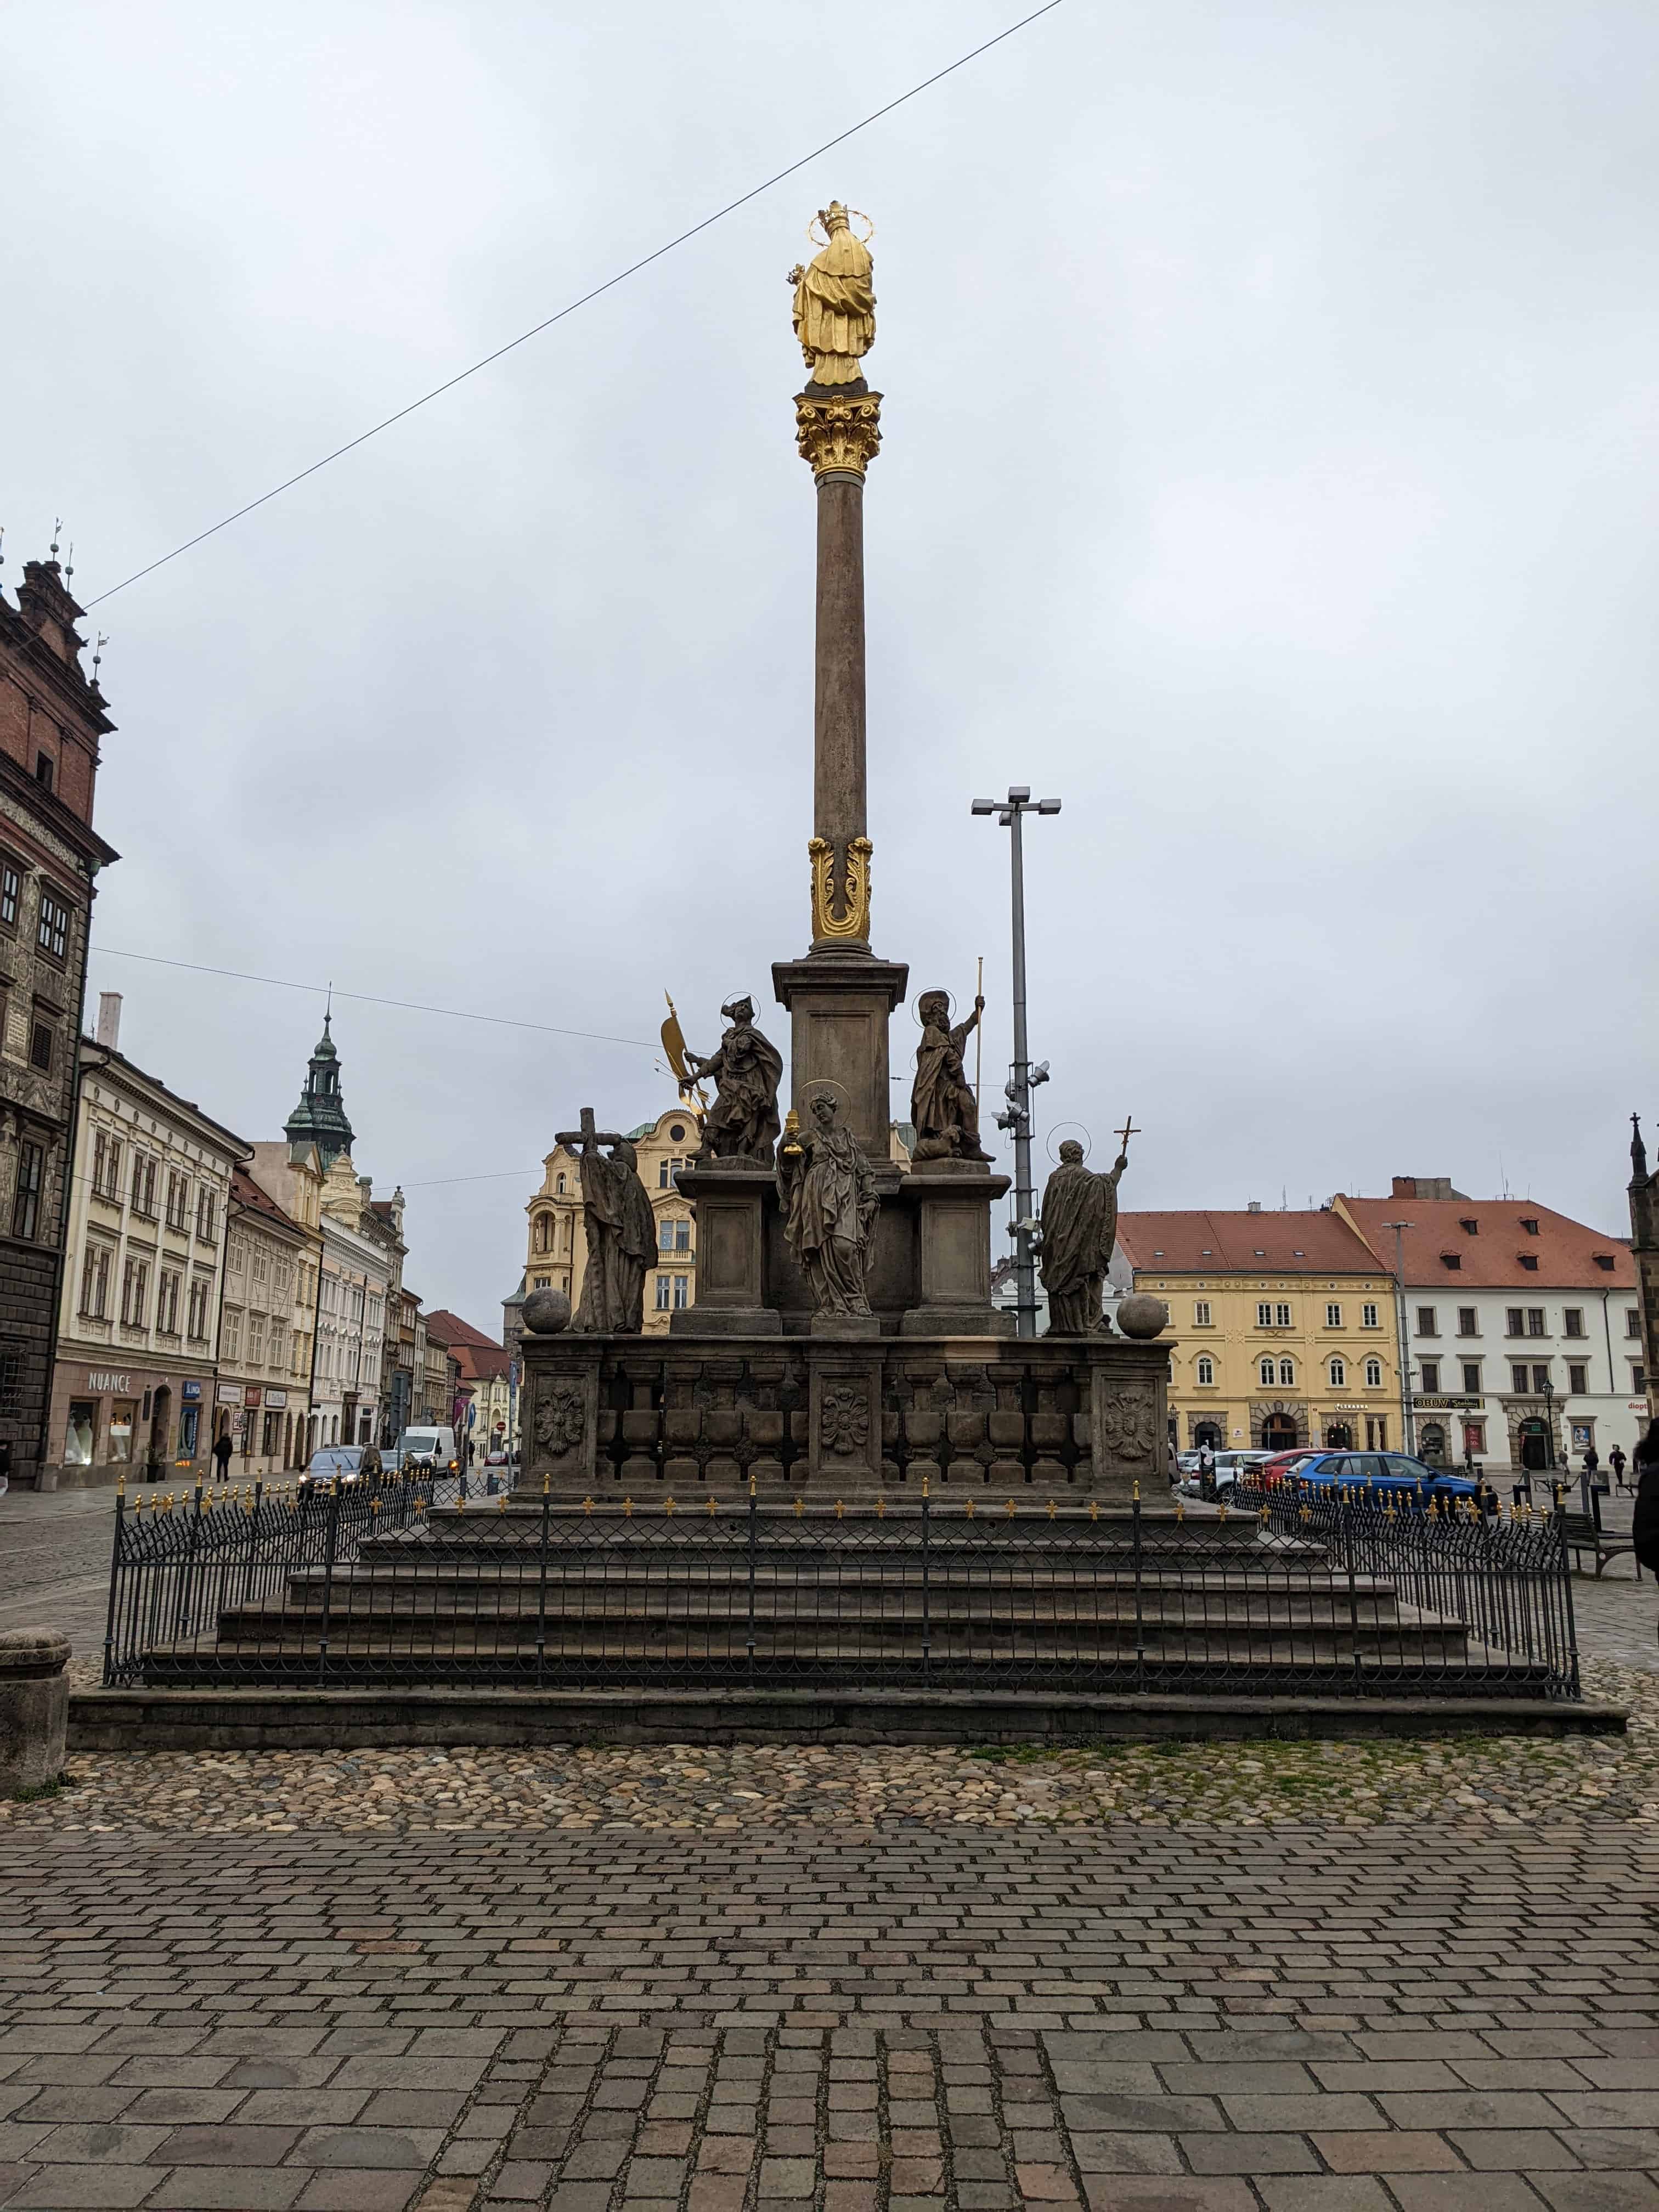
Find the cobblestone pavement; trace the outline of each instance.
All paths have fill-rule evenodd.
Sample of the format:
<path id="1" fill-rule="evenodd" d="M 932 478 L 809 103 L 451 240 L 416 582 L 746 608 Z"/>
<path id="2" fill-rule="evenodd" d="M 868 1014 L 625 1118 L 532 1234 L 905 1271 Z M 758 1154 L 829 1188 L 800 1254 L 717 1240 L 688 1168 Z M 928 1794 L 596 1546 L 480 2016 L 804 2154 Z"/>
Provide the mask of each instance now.
<path id="1" fill-rule="evenodd" d="M 1228 1826 L 1106 1826 L 1086 1837 L 951 1832 L 551 1836 L 258 1838 L 15 1834 L 0 1845 L 7 1932 L 0 1954 L 0 2202 L 15 2208 L 148 2208 L 149 2212 L 921 2212 L 1044 2206 L 1175 2212 L 1652 2212 L 1659 2204 L 1659 1837 L 1599 1817 L 1496 1837 L 1484 1826 L 1345 1832 L 1308 1822 L 1267 1836 Z"/>

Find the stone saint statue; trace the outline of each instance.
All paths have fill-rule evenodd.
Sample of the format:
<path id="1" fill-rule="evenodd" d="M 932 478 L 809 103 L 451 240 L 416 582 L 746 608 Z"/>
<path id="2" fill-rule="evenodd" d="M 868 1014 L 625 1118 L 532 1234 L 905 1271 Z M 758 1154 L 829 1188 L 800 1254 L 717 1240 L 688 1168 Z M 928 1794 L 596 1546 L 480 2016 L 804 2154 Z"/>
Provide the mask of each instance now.
<path id="1" fill-rule="evenodd" d="M 580 1131 L 558 1133 L 556 1143 L 576 1148 L 583 1197 L 586 1259 L 580 1303 L 570 1325 L 573 1332 L 640 1334 L 642 1331 L 645 1275 L 655 1261 L 657 1231 L 651 1200 L 637 1174 L 635 1146 L 623 1135 L 596 1131 L 592 1109 L 583 1109 Z"/>
<path id="2" fill-rule="evenodd" d="M 706 1058 L 687 1052 L 688 1068 L 695 1079 L 713 1079 L 717 1096 L 703 1122 L 702 1152 L 706 1158 L 752 1158 L 771 1168 L 781 1126 L 776 1098 L 782 1075 L 781 1054 L 754 1026 L 753 1001 L 746 996 L 727 1002 L 720 1011 L 732 1025 L 725 1031 L 716 1053 Z"/>
<path id="3" fill-rule="evenodd" d="M 778 1179 L 787 1244 L 807 1280 L 817 1312 L 863 1316 L 870 1313 L 866 1284 L 872 1256 L 878 1200 L 871 1164 L 855 1135 L 838 1125 L 836 1095 L 824 1090 L 811 1098 L 811 1131 L 787 1130 L 779 1153 Z"/>
<path id="4" fill-rule="evenodd" d="M 852 233 L 846 207 L 836 201 L 819 213 L 828 240 L 807 267 L 793 267 L 787 278 L 794 288 L 793 318 L 812 386 L 862 386 L 861 358 L 872 346 L 875 331 L 872 260 L 866 245 Z"/>
<path id="5" fill-rule="evenodd" d="M 1041 1277 L 1049 1299 L 1049 1336 L 1105 1333 L 1103 1309 L 1104 1277 L 1115 1247 L 1118 1184 L 1127 1163 L 1127 1151 L 1121 1152 L 1110 1172 L 1096 1174 L 1085 1167 L 1081 1143 L 1068 1139 L 1060 1143 L 1060 1163 L 1046 1184 L 1041 1213 Z"/>
<path id="6" fill-rule="evenodd" d="M 965 1075 L 963 1054 L 966 1042 L 978 1024 L 986 1002 L 978 996 L 970 1018 L 952 1028 L 949 1023 L 949 998 L 944 990 L 923 994 L 917 1005 L 923 1025 L 912 1091 L 911 1118 L 918 1136 L 911 1158 L 917 1162 L 945 1158 L 981 1162 L 990 1159 L 979 1140 L 977 1102 Z"/>

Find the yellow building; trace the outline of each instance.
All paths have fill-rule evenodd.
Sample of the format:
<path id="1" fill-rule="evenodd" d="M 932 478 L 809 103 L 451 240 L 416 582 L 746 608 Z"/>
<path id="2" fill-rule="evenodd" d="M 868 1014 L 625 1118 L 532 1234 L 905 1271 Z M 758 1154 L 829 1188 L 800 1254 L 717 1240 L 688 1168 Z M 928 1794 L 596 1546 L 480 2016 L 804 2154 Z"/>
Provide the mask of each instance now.
<path id="1" fill-rule="evenodd" d="M 1396 1317 L 1393 1281 L 1363 1241 L 1333 1212 L 1261 1212 L 1121 1213 L 1110 1279 L 1115 1290 L 1150 1292 L 1168 1304 L 1171 1343 L 1169 1401 L 1173 1442 L 1183 1450 L 1208 1441 L 1218 1449 L 1287 1449 L 1293 1446 L 1405 1449 L 1401 1425 Z"/>
<path id="2" fill-rule="evenodd" d="M 699 1148 L 700 1138 L 696 1120 L 678 1104 L 656 1119 L 627 1133 L 637 1152 L 638 1174 L 650 1195 L 657 1221 L 658 1262 L 646 1283 L 644 1326 L 647 1334 L 666 1333 L 672 1314 L 694 1304 L 696 1261 L 692 1206 L 674 1185 L 673 1176 Z M 529 1202 L 526 1288 L 551 1287 L 568 1293 L 574 1307 L 580 1298 L 586 1257 L 580 1174 L 575 1153 L 561 1146 L 545 1157 L 544 1184 Z"/>

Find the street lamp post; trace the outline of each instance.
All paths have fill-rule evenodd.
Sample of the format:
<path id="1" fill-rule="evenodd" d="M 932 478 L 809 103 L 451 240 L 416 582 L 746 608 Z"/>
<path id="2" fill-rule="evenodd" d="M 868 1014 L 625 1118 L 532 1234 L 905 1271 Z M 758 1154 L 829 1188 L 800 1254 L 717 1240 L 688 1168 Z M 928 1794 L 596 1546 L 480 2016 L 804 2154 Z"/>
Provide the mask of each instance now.
<path id="1" fill-rule="evenodd" d="M 1404 1452 L 1413 1458 L 1416 1453 L 1409 1344 L 1408 1315 L 1403 1272 L 1403 1233 L 1415 1225 L 1404 1220 L 1382 1224 L 1395 1233 L 1396 1253 L 1395 1279 L 1400 1364 L 1401 1401 Z"/>
<path id="2" fill-rule="evenodd" d="M 1036 1267 L 1033 1239 L 1035 1203 L 1032 1182 L 1030 1093 L 1035 1085 L 1049 1079 L 1046 1061 L 1033 1070 L 1028 1057 L 1022 823 L 1025 814 L 1058 815 L 1062 805 L 1057 798 L 1032 802 L 1030 787 L 1010 787 L 1006 801 L 975 799 L 971 811 L 975 816 L 992 816 L 1011 831 L 1013 1060 L 1006 1091 L 1008 1109 L 996 1116 L 998 1127 L 1012 1131 L 1015 1146 L 1015 1245 L 1018 1334 L 1030 1339 L 1036 1334 Z"/>

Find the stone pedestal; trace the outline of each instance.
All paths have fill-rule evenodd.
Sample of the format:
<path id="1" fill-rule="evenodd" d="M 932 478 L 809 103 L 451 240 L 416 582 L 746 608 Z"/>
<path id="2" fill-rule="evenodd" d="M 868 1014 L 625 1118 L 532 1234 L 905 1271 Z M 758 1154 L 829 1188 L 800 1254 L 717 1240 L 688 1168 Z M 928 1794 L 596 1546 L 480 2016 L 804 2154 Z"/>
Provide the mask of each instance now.
<path id="1" fill-rule="evenodd" d="M 670 1330 L 672 1334 L 777 1335 L 784 1326 L 775 1299 L 767 1255 L 774 1240 L 769 1231 L 779 1211 L 774 1170 L 760 1164 L 732 1159 L 701 1161 L 677 1176 L 677 1187 L 692 1200 L 696 1218 L 696 1304 L 671 1316 Z"/>
<path id="2" fill-rule="evenodd" d="M 1000 1337 L 1016 1334 L 1016 1316 L 991 1304 L 990 1207 L 1009 1188 L 1009 1180 L 982 1164 L 938 1159 L 912 1168 L 901 1182 L 897 1201 L 915 1209 L 915 1302 L 901 1318 L 901 1333 L 906 1335 Z"/>
<path id="3" fill-rule="evenodd" d="M 55 1631 L 35 1627 L 0 1633 L 0 1796 L 40 1789 L 58 1780 L 65 1759 L 68 1687 L 64 1669 L 72 1650 L 69 1639 Z"/>
<path id="4" fill-rule="evenodd" d="M 809 1120 L 805 1103 L 818 1081 L 834 1083 L 842 1099 L 842 1117 L 878 1167 L 890 1158 L 891 1120 L 888 1025 L 893 1009 L 906 995 L 908 965 L 881 960 L 866 952 L 826 951 L 798 961 L 773 963 L 775 997 L 791 1014 L 791 1103 L 805 1125 Z"/>

